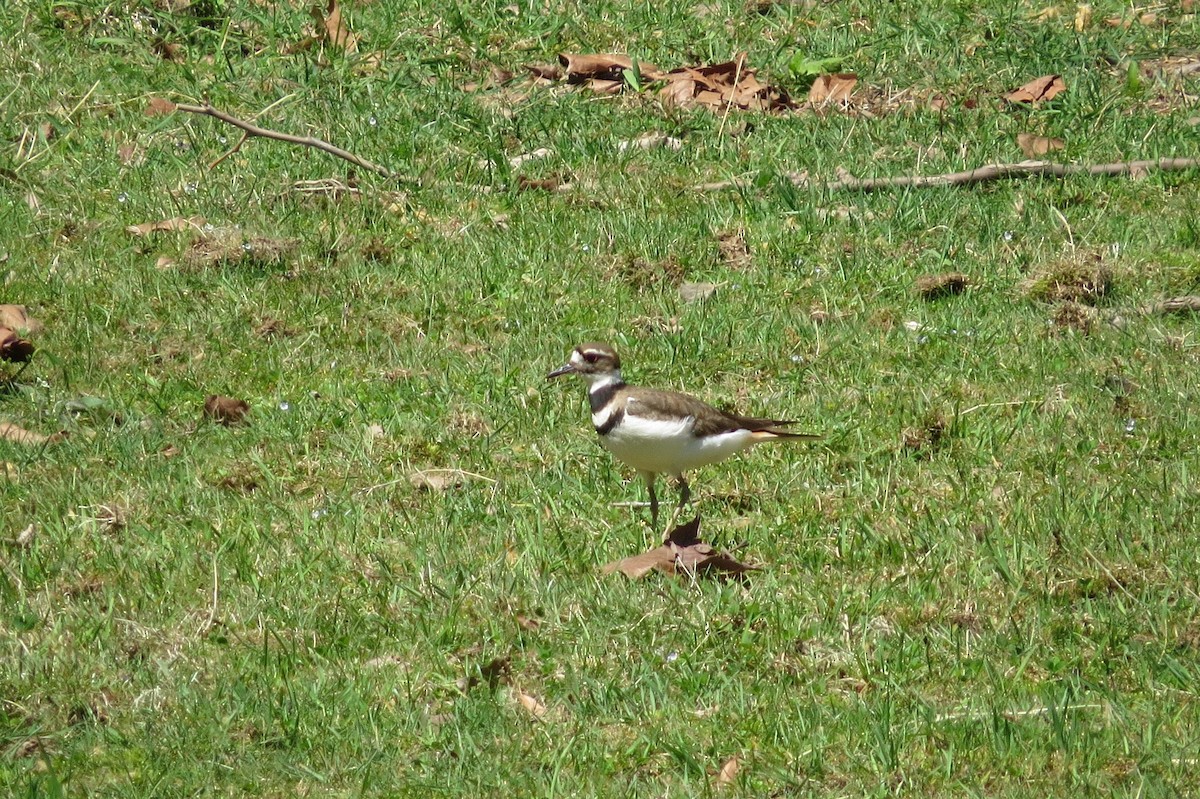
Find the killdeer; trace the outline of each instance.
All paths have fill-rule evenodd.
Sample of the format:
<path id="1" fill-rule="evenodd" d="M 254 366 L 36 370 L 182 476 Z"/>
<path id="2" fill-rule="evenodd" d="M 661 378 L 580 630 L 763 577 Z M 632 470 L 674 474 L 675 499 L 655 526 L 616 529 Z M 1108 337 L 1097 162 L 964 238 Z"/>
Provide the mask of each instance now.
<path id="1" fill-rule="evenodd" d="M 721 461 L 755 444 L 782 439 L 813 440 L 821 436 L 782 430 L 794 421 L 747 417 L 721 411 L 687 394 L 628 386 L 622 379 L 620 358 L 612 347 L 601 343 L 585 343 L 576 347 L 567 363 L 549 373 L 547 380 L 571 373 L 579 375 L 587 385 L 593 424 L 601 444 L 616 457 L 636 470 L 644 478 L 649 492 L 652 523 L 657 529 L 658 509 L 655 482 L 659 473 L 674 477 L 680 482 L 680 508 L 690 501 L 690 489 L 683 472 Z"/>

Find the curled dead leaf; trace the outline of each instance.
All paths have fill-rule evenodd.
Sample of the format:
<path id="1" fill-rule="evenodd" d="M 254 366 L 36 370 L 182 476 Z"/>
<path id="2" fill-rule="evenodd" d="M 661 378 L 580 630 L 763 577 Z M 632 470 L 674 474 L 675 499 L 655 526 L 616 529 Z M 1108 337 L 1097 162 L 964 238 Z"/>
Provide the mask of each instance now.
<path id="1" fill-rule="evenodd" d="M 623 83 L 625 70 L 633 70 L 634 62 L 631 57 L 621 54 L 590 54 L 560 53 L 558 59 L 569 83 L 583 83 L 591 80 L 614 81 L 619 85 Z M 645 62 L 638 62 L 637 69 L 643 81 L 659 80 L 664 74 L 655 65 Z"/>
<path id="2" fill-rule="evenodd" d="M 699 538 L 700 518 L 698 514 L 692 521 L 674 528 L 668 535 L 662 546 L 641 554 L 629 557 L 604 565 L 600 572 L 605 575 L 618 571 L 632 579 L 636 579 L 656 570 L 671 575 L 701 576 L 710 575 L 720 578 L 739 577 L 750 571 L 755 571 L 761 568 L 742 563 L 726 552 L 718 551 Z"/>
<path id="3" fill-rule="evenodd" d="M 808 102 L 813 105 L 845 104 L 849 103 L 851 94 L 858 81 L 857 75 L 849 73 L 838 73 L 840 74 L 821 75 L 817 77 L 809 91 Z"/>
<path id="4" fill-rule="evenodd" d="M 737 776 L 740 770 L 740 760 L 738 756 L 734 755 L 724 762 L 717 774 L 714 781 L 715 785 L 718 789 L 723 788 L 733 783 Z"/>
<path id="5" fill-rule="evenodd" d="M 320 6 L 313 6 L 310 10 L 310 15 L 315 20 L 319 38 L 327 44 L 348 53 L 352 53 L 357 50 L 359 36 L 351 32 L 343 16 L 337 0 L 330 0 L 323 12 Z"/>
<path id="6" fill-rule="evenodd" d="M 29 315 L 27 307 L 22 305 L 9 304 L 0 306 L 0 327 L 31 334 L 40 332 L 43 328 L 42 323 Z"/>
<path id="7" fill-rule="evenodd" d="M 1017 137 L 1018 146 L 1028 158 L 1035 158 L 1045 155 L 1050 152 L 1064 149 L 1065 143 L 1063 139 L 1042 136 L 1026 133 L 1020 133 Z"/>
<path id="8" fill-rule="evenodd" d="M 17 444 L 34 445 L 56 443 L 67 437 L 64 432 L 55 433 L 49 436 L 27 430 L 8 422 L 0 422 L 0 439 L 7 440 Z"/>
<path id="9" fill-rule="evenodd" d="M 538 699 L 534 696 L 519 690 L 515 690 L 514 695 L 519 705 L 532 717 L 536 720 L 544 718 L 548 711 L 546 706 Z"/>
<path id="10" fill-rule="evenodd" d="M 16 363 L 24 363 L 29 361 L 32 357 L 34 350 L 32 343 L 28 340 L 20 337 L 13 331 L 4 327 L 0 327 L 0 359 Z"/>
<path id="11" fill-rule="evenodd" d="M 220 424 L 227 426 L 244 423 L 247 419 L 251 407 L 246 401 L 222 395 L 211 395 L 206 398 L 203 411 L 204 416 Z"/>
<path id="12" fill-rule="evenodd" d="M 187 218 L 178 217 L 152 222 L 146 222 L 139 224 L 127 226 L 125 230 L 129 234 L 140 237 L 145 237 L 156 232 L 172 232 L 192 229 L 201 230 L 206 223 L 205 217 L 196 216 Z"/>
<path id="13" fill-rule="evenodd" d="M 714 110 L 736 109 L 766 112 L 784 111 L 794 107 L 790 97 L 782 88 L 759 81 L 755 70 L 747 65 L 745 52 L 730 61 L 706 66 L 685 67 L 673 70 L 664 76 L 666 84 L 659 94 L 665 106 L 687 107 L 698 105 Z"/>
<path id="14" fill-rule="evenodd" d="M 1026 104 L 1050 101 L 1067 89 L 1064 79 L 1059 75 L 1045 75 L 1030 81 L 1022 86 L 1003 95 L 1004 99 L 1011 103 L 1018 104 Z"/>
<path id="15" fill-rule="evenodd" d="M 534 80 L 546 82 L 555 82 L 562 79 L 564 76 L 563 68 L 557 64 L 543 64 L 539 63 L 526 65 L 525 68 Z"/>

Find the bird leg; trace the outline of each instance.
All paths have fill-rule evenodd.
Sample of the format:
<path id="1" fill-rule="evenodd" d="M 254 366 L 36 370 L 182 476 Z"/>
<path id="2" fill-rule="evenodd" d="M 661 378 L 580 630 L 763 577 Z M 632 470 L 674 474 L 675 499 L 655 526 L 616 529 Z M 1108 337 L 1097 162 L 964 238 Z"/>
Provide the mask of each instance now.
<path id="1" fill-rule="evenodd" d="M 652 527 L 657 529 L 658 509 L 658 501 L 655 490 L 655 485 L 656 475 L 652 473 L 643 473 L 643 477 L 646 483 L 649 495 L 652 520 Z"/>
<path id="2" fill-rule="evenodd" d="M 680 514 L 688 503 L 690 502 L 691 496 L 690 486 L 683 475 L 678 475 L 676 479 L 679 485 L 680 491 L 680 499 L 679 503 L 672 513 L 668 523 L 665 535 L 669 535 L 674 528 L 678 520 Z"/>

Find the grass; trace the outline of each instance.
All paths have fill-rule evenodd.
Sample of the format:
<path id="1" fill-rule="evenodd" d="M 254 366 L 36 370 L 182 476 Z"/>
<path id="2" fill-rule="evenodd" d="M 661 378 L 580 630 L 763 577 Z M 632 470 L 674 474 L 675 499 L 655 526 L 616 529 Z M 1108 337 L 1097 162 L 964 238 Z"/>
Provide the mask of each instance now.
<path id="1" fill-rule="evenodd" d="M 46 324 L 35 360 L 0 398 L 0 419 L 66 440 L 37 448 L 1 440 L 0 538 L 34 525 L 33 543 L 0 545 L 0 782 L 17 795 L 773 795 L 1182 796 L 1200 789 L 1199 654 L 1196 319 L 1137 313 L 1162 297 L 1199 292 L 1196 173 L 992 184 L 966 189 L 830 196 L 778 182 L 777 170 L 892 176 L 1019 160 L 1018 132 L 1062 137 L 1077 162 L 1198 155 L 1196 83 L 1155 74 L 1148 64 L 1200 49 L 1196 19 L 1172 3 L 1158 12 L 1169 24 L 1103 25 L 1126 6 L 1094 2 L 1094 25 L 1076 34 L 1073 4 L 1038 22 L 1034 5 L 780 4 L 758 14 L 739 3 L 452 7 L 444 16 L 412 3 L 350 6 L 360 54 L 383 53 L 381 65 L 317 48 L 284 55 L 311 19 L 290 5 L 85 3 L 15 4 L 0 23 L 2 301 L 25 303 Z M 642 513 L 611 505 L 645 491 L 595 446 L 579 386 L 543 383 L 576 342 L 601 338 L 622 350 L 629 380 L 684 389 L 749 412 L 787 416 L 827 435 L 823 444 L 761 450 L 692 476 L 707 536 L 766 566 L 746 585 L 599 576 L 598 566 L 653 543 Z M 545 87 L 516 102 L 462 85 L 570 50 L 627 52 L 666 68 L 747 53 L 762 76 L 798 91 L 785 68 L 795 53 L 843 57 L 865 86 L 942 92 L 961 101 L 950 110 L 764 117 L 663 110 L 650 93 L 613 99 Z M 295 181 L 348 177 L 347 165 L 314 152 L 258 139 L 210 171 L 237 138 L 213 119 L 143 113 L 151 96 L 211 102 L 272 128 L 320 136 L 398 172 L 398 182 L 357 175 L 362 194 L 333 198 L 294 191 Z M 284 258 L 190 262 L 190 232 L 133 239 L 125 226 L 182 215 L 296 245 Z M 1051 71 L 1065 75 L 1069 92 L 1044 108 L 1005 108 L 995 96 Z M 1104 267 L 1105 289 L 1064 312 L 1045 280 Z M 247 399 L 251 424 L 225 428 L 200 418 L 207 394 Z M 953 271 L 969 276 L 967 292 L 928 302 L 913 288 L 920 275 Z M 457 468 L 480 476 L 449 492 L 415 490 L 410 473 Z M 684 149 L 618 152 L 616 144 L 654 129 L 684 138 Z M 573 192 L 516 191 L 516 175 L 570 179 Z M 673 277 L 719 284 L 707 301 L 682 303 Z M 750 263 L 726 261 L 717 237 L 742 230 Z M 705 195 L 689 185 L 750 176 L 757 188 Z M 506 159 L 542 146 L 555 154 L 511 171 Z M 183 46 L 180 64 L 155 55 L 156 40 Z M 714 776 L 735 755 L 741 769 L 725 788 Z"/>

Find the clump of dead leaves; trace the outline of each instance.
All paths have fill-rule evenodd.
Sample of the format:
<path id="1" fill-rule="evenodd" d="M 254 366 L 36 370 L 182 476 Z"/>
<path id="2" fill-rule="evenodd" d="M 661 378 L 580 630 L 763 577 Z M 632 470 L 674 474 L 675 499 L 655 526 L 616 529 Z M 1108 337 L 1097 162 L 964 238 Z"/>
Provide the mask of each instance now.
<path id="1" fill-rule="evenodd" d="M 733 60 L 711 65 L 685 66 L 666 71 L 649 62 L 636 62 L 628 55 L 563 53 L 558 56 L 558 65 L 532 65 L 527 68 L 536 80 L 547 82 L 565 80 L 567 84 L 582 86 L 601 94 L 616 94 L 628 88 L 636 92 L 645 91 L 651 83 L 658 86 L 657 95 L 664 106 L 679 108 L 701 107 L 716 110 L 736 109 L 765 112 L 789 110 L 796 107 L 784 88 L 760 81 L 756 70 L 748 65 L 745 53 L 738 54 Z"/>
<path id="2" fill-rule="evenodd" d="M 728 552 L 718 550 L 701 540 L 699 532 L 701 516 L 697 515 L 693 520 L 675 528 L 669 533 L 661 546 L 641 554 L 625 558 L 605 565 L 600 571 L 604 574 L 619 572 L 632 579 L 640 578 L 653 571 L 658 571 L 669 575 L 695 577 L 710 576 L 726 579 L 731 578 L 744 579 L 747 573 L 762 568 L 740 562 Z"/>

